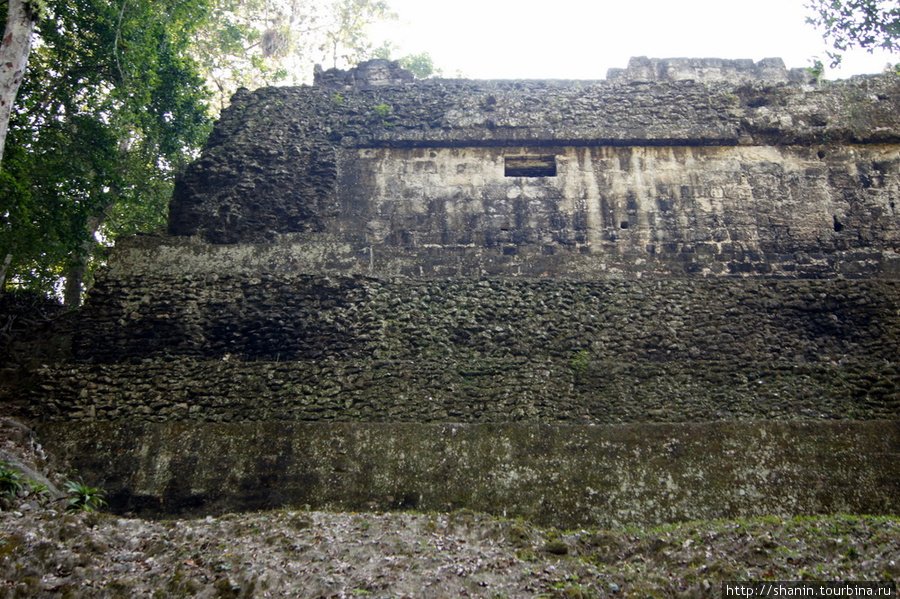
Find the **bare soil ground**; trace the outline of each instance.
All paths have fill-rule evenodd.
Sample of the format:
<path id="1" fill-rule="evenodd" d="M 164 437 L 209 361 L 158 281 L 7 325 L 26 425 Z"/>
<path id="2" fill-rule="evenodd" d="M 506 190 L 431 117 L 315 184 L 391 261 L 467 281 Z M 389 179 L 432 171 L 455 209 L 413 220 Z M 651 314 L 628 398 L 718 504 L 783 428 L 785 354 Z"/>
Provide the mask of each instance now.
<path id="1" fill-rule="evenodd" d="M 187 521 L 144 521 L 94 513 L 65 514 L 47 509 L 24 513 L 11 510 L 0 514 L 0 597 L 395 597 L 424 598 L 463 597 L 720 597 L 722 580 L 898 580 L 900 576 L 900 520 L 892 518 L 839 517 L 787 519 L 771 518 L 740 522 L 691 523 L 644 531 L 561 531 L 538 529 L 525 523 L 466 512 L 446 514 L 383 513 L 377 514 L 275 511 Z"/>

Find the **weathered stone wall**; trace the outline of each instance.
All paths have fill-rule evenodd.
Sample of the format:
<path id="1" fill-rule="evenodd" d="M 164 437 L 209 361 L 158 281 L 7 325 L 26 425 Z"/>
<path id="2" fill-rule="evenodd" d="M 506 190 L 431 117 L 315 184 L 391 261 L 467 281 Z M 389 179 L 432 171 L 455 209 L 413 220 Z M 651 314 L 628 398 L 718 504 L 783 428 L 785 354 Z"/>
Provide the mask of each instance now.
<path id="1" fill-rule="evenodd" d="M 888 249 L 861 248 L 828 252 L 815 250 L 777 253 L 743 249 L 740 244 L 709 242 L 690 244 L 664 244 L 685 248 L 674 254 L 661 250 L 653 254 L 633 252 L 603 254 L 557 251 L 551 246 L 496 245 L 492 248 L 440 245 L 410 249 L 348 242 L 334 236 L 297 234 L 283 238 L 277 243 L 219 245 L 203 243 L 194 238 L 141 237 L 119 241 L 109 271 L 111 276 L 155 276 L 160 275 L 196 277 L 238 275 L 251 277 L 264 273 L 283 275 L 309 274 L 385 278 L 409 277 L 414 279 L 461 278 L 544 278 L 577 280 L 622 279 L 655 279 L 713 276 L 752 278 L 843 279 L 900 278 L 900 254 Z"/>
<path id="2" fill-rule="evenodd" d="M 632 57 L 626 69 L 613 68 L 608 71 L 607 79 L 611 81 L 624 81 L 630 83 L 642 83 L 666 81 L 695 81 L 711 83 L 719 83 L 726 82 L 734 84 L 766 82 L 771 84 L 776 83 L 814 83 L 814 78 L 808 69 L 787 69 L 781 58 L 769 58 L 756 62 L 748 59 L 684 58 L 675 58 L 663 59 L 643 57 Z"/>
<path id="3" fill-rule="evenodd" d="M 900 282 L 879 280 L 856 281 L 679 279 L 590 281 L 535 279 L 464 279 L 386 280 L 358 277 L 220 275 L 209 277 L 146 276 L 102 281 L 93 292 L 75 336 L 73 363 L 49 368 L 41 374 L 54 393 L 36 403 L 45 419 L 244 421 L 265 420 L 419 421 L 674 422 L 736 418 L 806 419 L 811 418 L 879 419 L 895 417 L 900 406 L 900 380 L 896 341 L 900 334 Z"/>
<path id="4" fill-rule="evenodd" d="M 893 74 L 817 85 L 769 60 L 755 65 L 711 61 L 636 61 L 623 74 L 598 82 L 434 80 L 411 82 L 386 72 L 365 80 L 364 73 L 322 74 L 319 86 L 240 93 L 222 118 L 203 156 L 179 182 L 172 204 L 171 233 L 197 236 L 214 243 L 273 241 L 289 232 L 351 245 L 356 252 L 418 256 L 426 272 L 437 250 L 469 257 L 471 246 L 501 259 L 521 254 L 545 261 L 548 254 L 576 255 L 597 266 L 632 256 L 627 271 L 699 274 L 772 273 L 799 252 L 894 251 L 898 232 L 895 208 L 900 169 L 900 88 Z M 504 161 L 520 155 L 550 159 L 556 173 L 521 177 L 504 170 Z M 746 252 L 762 256 L 754 265 L 737 265 Z M 639 260 L 653 265 L 636 269 Z"/>
<path id="5" fill-rule="evenodd" d="M 582 349 L 597 357 L 646 362 L 721 359 L 831 363 L 853 356 L 889 361 L 897 359 L 896 340 L 900 334 L 900 281 L 795 281 L 747 279 L 723 281 L 713 279 L 586 281 L 515 279 L 384 280 L 359 277 L 280 276 L 252 277 L 122 279 L 96 289 L 75 338 L 75 362 L 112 363 L 181 356 L 270 361 L 333 357 L 406 359 L 472 354 L 501 357 L 546 354 L 557 358 Z"/>
<path id="6" fill-rule="evenodd" d="M 896 422 L 721 422 L 678 425 L 558 426 L 535 424 L 365 424 L 289 423 L 272 422 L 223 425 L 166 424 L 138 426 L 124 423 L 46 424 L 37 429 L 42 439 L 82 472 L 104 473 L 111 503 L 120 511 L 144 516 L 191 515 L 292 506 L 354 510 L 418 509 L 443 511 L 466 508 L 568 528 L 591 526 L 613 528 L 631 524 L 647 525 L 685 520 L 842 513 L 895 514 L 900 485 L 900 430 Z"/>
<path id="7" fill-rule="evenodd" d="M 776 513 L 897 513 L 900 303 L 900 84 L 893 74 L 820 84 L 778 62 L 638 59 L 603 82 L 412 80 L 390 63 L 374 62 L 350 72 L 319 72 L 314 87 L 240 92 L 223 116 L 202 156 L 176 184 L 168 236 L 144 236 L 120 242 L 82 310 L 68 321 L 54 356 L 28 372 L 14 394 L 51 448 L 110 491 L 115 510 L 157 515 L 305 504 L 353 509 L 482 509 L 564 525 L 644 523 Z"/>

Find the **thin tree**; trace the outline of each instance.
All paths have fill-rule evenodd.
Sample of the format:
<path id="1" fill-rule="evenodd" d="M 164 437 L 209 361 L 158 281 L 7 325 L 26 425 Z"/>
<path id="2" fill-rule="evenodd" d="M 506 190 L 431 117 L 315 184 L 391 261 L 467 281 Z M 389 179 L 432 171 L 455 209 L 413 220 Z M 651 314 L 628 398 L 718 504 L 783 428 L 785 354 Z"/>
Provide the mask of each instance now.
<path id="1" fill-rule="evenodd" d="M 0 44 L 0 167 L 2 167 L 2 159 L 12 108 L 27 67 L 35 25 L 46 11 L 46 6 L 42 0 L 8 0 L 8 13 L 3 38 Z M 5 272 L 0 274 L 0 288 L 2 288 L 2 276 Z"/>
<path id="2" fill-rule="evenodd" d="M 35 25 L 47 8 L 42 0 L 8 0 L 8 14 L 2 41 L 0 41 L 0 169 L 1 167 L 12 108 L 26 69 Z M 6 277 L 13 255 L 7 252 L 0 265 L 0 293 L 2 293 Z"/>

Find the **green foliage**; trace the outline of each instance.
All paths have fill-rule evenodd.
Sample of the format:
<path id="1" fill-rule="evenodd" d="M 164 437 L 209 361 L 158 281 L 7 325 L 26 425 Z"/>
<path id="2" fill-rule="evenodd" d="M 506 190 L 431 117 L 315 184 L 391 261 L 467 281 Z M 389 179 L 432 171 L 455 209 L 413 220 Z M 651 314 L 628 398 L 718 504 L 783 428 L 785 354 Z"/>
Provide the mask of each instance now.
<path id="1" fill-rule="evenodd" d="M 91 512 L 96 511 L 106 505 L 105 496 L 105 492 L 98 488 L 91 487 L 80 481 L 68 481 L 63 485 L 69 496 L 66 506 L 67 511 L 82 511 Z"/>
<path id="2" fill-rule="evenodd" d="M 48 486 L 30 479 L 27 480 L 29 489 L 28 496 L 35 500 L 39 505 L 44 506 L 48 505 L 52 499 L 52 494 Z"/>
<path id="3" fill-rule="evenodd" d="M 372 23 L 387 19 L 395 19 L 396 15 L 390 11 L 388 4 L 383 0 L 335 0 L 331 5 L 330 25 L 325 31 L 325 43 L 320 48 L 320 52 L 324 51 L 323 59 L 330 58 L 333 68 L 343 64 L 351 65 L 371 56 L 373 50 L 368 41 L 367 30 Z"/>
<path id="4" fill-rule="evenodd" d="M 377 117 L 381 120 L 381 126 L 388 128 L 393 128 L 395 123 L 388 119 L 394 110 L 391 105 L 385 103 L 381 103 L 372 107 L 372 110 Z"/>
<path id="5" fill-rule="evenodd" d="M 24 488 L 24 480 L 20 471 L 14 468 L 11 464 L 4 462 L 0 462 L 0 502 L 7 503 L 15 499 Z"/>
<path id="6" fill-rule="evenodd" d="M 443 75 L 442 70 L 435 67 L 433 59 L 428 52 L 424 52 L 417 54 L 411 54 L 396 59 L 402 67 L 412 72 L 417 78 L 422 79 L 432 77 L 439 77 Z M 372 54 L 374 58 L 381 58 L 393 60 L 392 55 L 396 50 L 396 46 L 390 42 L 386 42 L 381 46 L 375 49 Z"/>
<path id="7" fill-rule="evenodd" d="M 373 111 L 380 117 L 384 118 L 391 114 L 392 108 L 389 104 L 382 103 L 373 107 Z"/>
<path id="8" fill-rule="evenodd" d="M 842 53 L 851 48 L 860 48 L 872 51 L 879 48 L 892 53 L 900 53 L 900 4 L 895 0 L 810 0 L 806 6 L 815 14 L 806 20 L 822 31 L 823 37 L 835 50 L 828 52 L 832 67 L 838 66 L 842 58 Z"/>
<path id="9" fill-rule="evenodd" d="M 15 504 L 18 499 L 26 498 L 36 502 L 43 507 L 52 502 L 53 496 L 48 486 L 26 477 L 20 471 L 10 464 L 5 462 L 0 462 L 0 507 L 9 507 Z"/>
<path id="10" fill-rule="evenodd" d="M 200 65 L 214 95 L 216 109 L 224 108 L 235 91 L 242 86 L 249 89 L 286 82 L 293 84 L 305 82 L 318 62 L 327 66 L 349 66 L 372 55 L 373 51 L 367 35 L 369 27 L 376 22 L 394 17 L 383 0 L 210 0 L 210 16 L 196 33 L 191 52 Z"/>
<path id="11" fill-rule="evenodd" d="M 589 367 L 589 361 L 590 355 L 585 349 L 577 352 L 573 352 L 570 362 L 571 367 L 576 375 L 577 376 L 581 376 L 585 374 Z"/>
<path id="12" fill-rule="evenodd" d="M 105 260 L 105 249 L 117 237 L 164 228 L 175 175 L 196 156 L 211 127 L 210 97 L 220 109 L 239 86 L 253 88 L 308 76 L 317 61 L 345 67 L 372 54 L 366 31 L 373 22 L 392 17 L 384 0 L 156 0 L 152 2 L 84 0 L 32 0 L 47 10 L 38 26 L 28 67 L 13 110 L 0 177 L 0 275 L 4 289 L 23 288 L 64 296 L 67 304 L 78 304 L 94 268 Z"/>
<path id="13" fill-rule="evenodd" d="M 807 69 L 817 82 L 821 80 L 824 75 L 824 71 L 825 67 L 821 60 L 816 59 L 813 62 L 812 66 Z"/>
<path id="14" fill-rule="evenodd" d="M 80 298 L 81 285 L 97 262 L 103 259 L 103 243 L 118 236 L 163 226 L 174 174 L 194 156 L 211 127 L 206 104 L 207 92 L 195 62 L 186 55 L 193 33 L 206 14 L 209 0 L 162 0 L 154 3 L 47 0 L 51 15 L 38 25 L 38 36 L 13 114 L 0 181 L 0 256 L 12 256 L 6 285 L 53 292 L 61 276 L 68 278 L 70 302 Z"/>
<path id="15" fill-rule="evenodd" d="M 418 78 L 422 79 L 432 77 L 438 77 L 442 75 L 442 71 L 436 68 L 432 58 L 429 53 L 424 52 L 419 54 L 409 55 L 403 57 L 398 60 L 403 68 L 409 70 Z"/>
<path id="16" fill-rule="evenodd" d="M 37 20 L 39 20 L 47 17 L 50 11 L 47 0 L 27 0 L 25 3 L 28 8 Z"/>

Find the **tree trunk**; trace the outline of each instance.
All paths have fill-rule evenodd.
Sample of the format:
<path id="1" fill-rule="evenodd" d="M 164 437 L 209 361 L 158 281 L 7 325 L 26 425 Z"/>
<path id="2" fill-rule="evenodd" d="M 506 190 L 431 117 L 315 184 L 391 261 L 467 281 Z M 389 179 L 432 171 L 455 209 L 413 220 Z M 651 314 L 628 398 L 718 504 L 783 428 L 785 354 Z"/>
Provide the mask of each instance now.
<path id="1" fill-rule="evenodd" d="M 4 293 L 5 287 L 5 282 L 7 273 L 13 257 L 11 253 L 7 253 L 4 259 L 1 267 L 0 265 L 0 294 Z"/>
<path id="2" fill-rule="evenodd" d="M 82 244 L 80 250 L 74 256 L 73 261 L 63 275 L 65 280 L 63 288 L 63 302 L 66 307 L 71 308 L 76 308 L 82 305 L 85 289 L 85 279 L 88 272 L 88 264 L 97 243 L 89 240 Z M 92 236 L 95 229 L 91 229 Z"/>
<path id="3" fill-rule="evenodd" d="M 74 308 L 78 307 L 82 304 L 83 292 L 83 283 L 86 271 L 87 261 L 87 257 L 79 255 L 76 260 L 64 274 L 65 280 L 63 291 L 63 303 L 68 308 Z"/>
<path id="4" fill-rule="evenodd" d="M 63 302 L 66 307 L 73 308 L 81 306 L 86 289 L 85 280 L 88 273 L 88 265 L 98 245 L 95 239 L 95 234 L 104 220 L 105 216 L 90 216 L 87 223 L 88 237 L 81 245 L 80 251 L 76 253 L 72 262 L 64 274 L 65 282 L 63 290 Z M 111 202 L 107 209 L 111 207 Z"/>
<path id="5" fill-rule="evenodd" d="M 38 17 L 25 0 L 8 0 L 8 15 L 4 34 L 0 47 L 0 163 L 1 165 L 12 107 L 27 66 L 35 23 Z"/>

